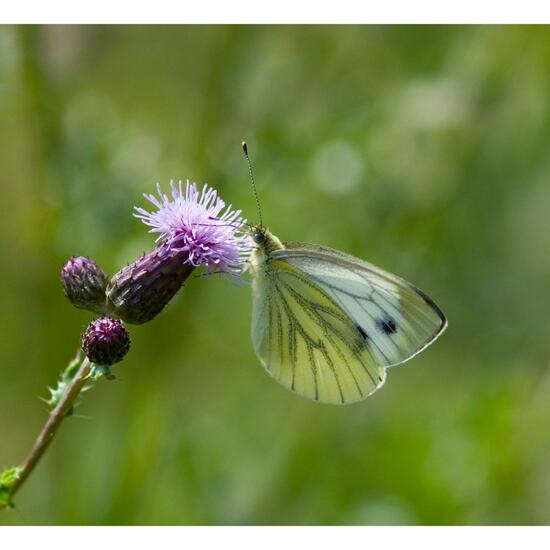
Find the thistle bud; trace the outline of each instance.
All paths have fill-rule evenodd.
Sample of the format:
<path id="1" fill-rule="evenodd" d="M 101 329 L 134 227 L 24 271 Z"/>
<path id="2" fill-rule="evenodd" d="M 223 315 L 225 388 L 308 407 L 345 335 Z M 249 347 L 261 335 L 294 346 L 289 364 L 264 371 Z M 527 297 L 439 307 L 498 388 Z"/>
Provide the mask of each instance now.
<path id="1" fill-rule="evenodd" d="M 82 350 L 90 361 L 97 365 L 111 365 L 122 360 L 128 351 L 130 346 L 130 335 L 120 320 L 107 317 L 101 317 L 91 322 L 82 337 Z"/>
<path id="2" fill-rule="evenodd" d="M 85 257 L 80 256 L 78 257 L 71 257 L 63 267 L 60 274 L 65 294 L 74 306 L 78 308 L 87 309 L 94 312 L 101 313 L 105 310 L 105 291 L 108 281 L 107 276 L 95 261 Z"/>
<path id="3" fill-rule="evenodd" d="M 194 265 L 188 263 L 188 253 L 171 249 L 168 245 L 163 244 L 124 268 L 114 275 L 106 291 L 108 308 L 112 314 L 130 324 L 142 324 L 151 320 L 157 316 L 174 296 L 194 269 Z"/>

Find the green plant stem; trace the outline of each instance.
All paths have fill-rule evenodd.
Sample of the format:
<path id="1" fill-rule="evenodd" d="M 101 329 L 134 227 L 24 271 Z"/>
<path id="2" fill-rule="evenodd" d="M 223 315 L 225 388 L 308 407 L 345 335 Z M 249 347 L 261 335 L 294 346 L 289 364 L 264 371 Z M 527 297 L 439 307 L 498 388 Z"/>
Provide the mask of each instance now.
<path id="1" fill-rule="evenodd" d="M 32 472 L 47 449 L 61 424 L 88 380 L 92 368 L 92 364 L 85 356 L 76 374 L 70 383 L 57 406 L 52 410 L 44 427 L 38 436 L 32 449 L 21 467 L 20 473 L 17 480 L 12 484 L 10 495 L 12 498 Z"/>

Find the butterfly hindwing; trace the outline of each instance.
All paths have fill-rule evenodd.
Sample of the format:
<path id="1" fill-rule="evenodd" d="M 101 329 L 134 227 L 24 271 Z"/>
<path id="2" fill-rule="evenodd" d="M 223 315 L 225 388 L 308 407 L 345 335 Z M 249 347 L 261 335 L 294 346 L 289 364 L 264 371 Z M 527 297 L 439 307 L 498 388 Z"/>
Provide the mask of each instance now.
<path id="1" fill-rule="evenodd" d="M 299 268 L 282 259 L 277 259 L 274 255 L 255 279 L 252 338 L 255 350 L 268 372 L 283 385 L 299 394 L 316 401 L 341 404 L 358 401 L 368 396 L 384 383 L 385 371 L 360 327 L 325 289 Z"/>

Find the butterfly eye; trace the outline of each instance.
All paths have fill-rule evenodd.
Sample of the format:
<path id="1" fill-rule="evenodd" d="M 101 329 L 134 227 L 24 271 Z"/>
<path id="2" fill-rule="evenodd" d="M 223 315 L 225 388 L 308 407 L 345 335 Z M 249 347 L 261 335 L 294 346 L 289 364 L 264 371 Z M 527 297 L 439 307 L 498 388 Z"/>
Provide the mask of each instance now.
<path id="1" fill-rule="evenodd" d="M 263 233 L 259 232 L 258 232 L 253 235 L 253 239 L 256 244 L 260 244 L 264 242 L 265 238 L 265 236 Z"/>

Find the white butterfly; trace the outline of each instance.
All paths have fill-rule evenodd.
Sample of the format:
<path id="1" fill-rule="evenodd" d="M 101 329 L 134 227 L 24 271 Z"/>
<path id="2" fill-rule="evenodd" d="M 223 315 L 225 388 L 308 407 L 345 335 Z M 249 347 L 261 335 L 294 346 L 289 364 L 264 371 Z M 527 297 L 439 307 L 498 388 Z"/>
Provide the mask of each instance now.
<path id="1" fill-rule="evenodd" d="M 407 361 L 431 344 L 446 329 L 447 321 L 439 307 L 424 293 L 406 281 L 357 258 L 329 248 L 299 243 L 284 244 L 266 229 L 259 226 L 252 229 L 251 236 L 256 245 L 250 261 L 250 270 L 253 276 L 253 309 L 252 342 L 259 359 L 270 375 L 287 388 L 307 398 L 324 403 L 345 404 L 365 399 L 383 385 L 387 368 Z"/>
<path id="2" fill-rule="evenodd" d="M 248 267 L 253 276 L 253 311 L 252 338 L 254 349 L 262 364 L 275 379 L 289 389 L 307 398 L 323 403 L 344 404 L 363 400 L 384 384 L 387 368 L 407 361 L 430 345 L 448 326 L 442 311 L 426 294 L 406 281 L 357 258 L 327 247 L 297 243 L 283 243 L 262 225 L 261 211 L 246 143 L 242 147 L 248 163 L 249 173 L 260 216 L 260 225 L 252 228 L 250 234 L 255 246 Z"/>

